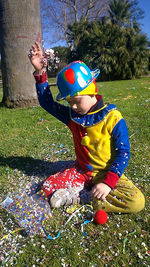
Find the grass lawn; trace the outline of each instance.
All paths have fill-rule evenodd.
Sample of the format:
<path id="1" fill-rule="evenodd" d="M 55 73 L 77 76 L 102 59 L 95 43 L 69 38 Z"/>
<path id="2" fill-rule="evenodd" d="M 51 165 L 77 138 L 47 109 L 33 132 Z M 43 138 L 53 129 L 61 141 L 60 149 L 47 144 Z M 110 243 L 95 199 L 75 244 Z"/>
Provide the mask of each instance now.
<path id="1" fill-rule="evenodd" d="M 54 240 L 48 240 L 41 234 L 30 237 L 25 237 L 18 233 L 10 234 L 11 231 L 17 228 L 12 218 L 1 209 L 0 222 L 0 238 L 8 234 L 7 238 L 0 241 L 0 264 L 3 266 L 18 266 L 22 267 L 39 266 L 90 267 L 113 266 L 117 267 L 122 266 L 150 266 L 150 247 L 148 247 L 150 222 L 150 192 L 149 188 L 150 168 L 150 78 L 143 78 L 141 79 L 98 83 L 99 94 L 102 94 L 105 102 L 116 104 L 126 121 L 128 126 L 131 146 L 131 158 L 128 167 L 125 172 L 142 191 L 146 198 L 146 206 L 144 210 L 137 214 L 122 215 L 114 214 L 109 215 L 107 223 L 103 226 L 90 223 L 84 226 L 85 236 L 81 230 L 81 224 L 85 221 L 87 213 L 79 212 L 66 226 L 58 239 Z M 0 105 L 0 112 L 0 200 L 9 192 L 17 191 L 35 179 L 43 179 L 58 168 L 62 161 L 75 159 L 71 134 L 67 127 L 47 113 L 40 107 L 35 107 L 20 109 L 8 109 Z M 53 236 L 57 236 L 57 230 L 62 229 L 64 224 L 70 216 L 66 212 L 64 208 L 53 210 L 53 216 L 47 221 L 46 228 Z M 52 89 L 54 96 L 58 93 L 55 85 Z M 0 102 L 2 98 L 2 91 L 0 88 Z"/>

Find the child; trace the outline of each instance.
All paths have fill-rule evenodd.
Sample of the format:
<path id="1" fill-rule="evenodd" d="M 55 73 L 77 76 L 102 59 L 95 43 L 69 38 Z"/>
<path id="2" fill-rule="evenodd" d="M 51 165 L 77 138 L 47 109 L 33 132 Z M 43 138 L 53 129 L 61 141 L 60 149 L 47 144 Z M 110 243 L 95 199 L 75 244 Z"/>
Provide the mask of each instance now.
<path id="1" fill-rule="evenodd" d="M 117 109 L 115 105 L 110 104 L 106 106 L 103 102 L 102 96 L 97 95 L 97 89 L 95 80 L 99 73 L 99 70 L 91 71 L 83 62 L 79 61 L 72 62 L 60 71 L 57 77 L 57 85 L 59 89 L 59 93 L 57 97 L 57 101 L 64 99 L 69 103 L 70 107 L 62 105 L 54 101 L 48 85 L 46 69 L 47 63 L 44 57 L 41 49 L 38 43 L 35 43 L 30 51 L 29 57 L 31 62 L 35 69 L 34 75 L 36 82 L 37 93 L 40 105 L 48 112 L 67 125 L 72 132 L 76 156 L 76 162 L 66 169 L 48 177 L 44 182 L 42 186 L 45 193 L 49 198 L 51 207 L 58 207 L 75 203 L 93 200 L 95 204 L 96 209 L 105 209 L 106 212 L 117 212 L 128 213 L 141 211 L 145 205 L 145 200 L 143 195 L 139 189 L 129 180 L 123 174 L 129 160 L 130 154 L 130 149 L 127 126 L 121 114 Z"/>

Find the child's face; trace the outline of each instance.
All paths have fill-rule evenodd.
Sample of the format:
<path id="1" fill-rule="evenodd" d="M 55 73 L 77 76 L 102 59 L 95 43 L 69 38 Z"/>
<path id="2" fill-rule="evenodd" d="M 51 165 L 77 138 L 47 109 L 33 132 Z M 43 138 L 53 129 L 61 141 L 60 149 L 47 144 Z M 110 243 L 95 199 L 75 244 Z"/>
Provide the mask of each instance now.
<path id="1" fill-rule="evenodd" d="M 96 104 L 97 100 L 95 96 L 96 95 L 84 95 L 80 96 L 74 96 L 72 97 L 68 100 L 67 101 L 73 110 L 78 113 L 82 115 L 86 114 L 92 107 Z"/>

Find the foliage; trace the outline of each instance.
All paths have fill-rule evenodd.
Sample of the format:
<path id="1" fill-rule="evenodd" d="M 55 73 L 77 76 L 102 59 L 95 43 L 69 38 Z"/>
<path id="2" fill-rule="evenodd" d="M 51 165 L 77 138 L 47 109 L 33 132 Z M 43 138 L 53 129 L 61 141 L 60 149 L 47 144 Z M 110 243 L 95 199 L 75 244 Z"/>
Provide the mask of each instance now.
<path id="1" fill-rule="evenodd" d="M 56 51 L 59 58 L 61 62 L 66 62 L 67 61 L 68 51 L 69 53 L 69 48 L 64 46 L 57 46 L 53 47 L 54 51 Z"/>
<path id="2" fill-rule="evenodd" d="M 47 69 L 48 75 L 49 78 L 54 77 L 56 77 L 59 71 L 67 64 L 68 60 L 69 48 L 64 46 L 57 46 L 50 50 L 46 49 L 45 51 L 47 55 L 46 56 L 48 61 L 48 65 Z M 49 53 L 49 51 L 53 51 L 53 53 Z"/>
<path id="3" fill-rule="evenodd" d="M 140 33 L 140 28 L 136 20 L 135 10 L 133 8 L 137 1 L 133 1 L 125 0 L 123 1 L 119 0 L 111 1 L 109 13 L 110 13 L 110 17 L 105 17 L 95 22 L 89 22 L 81 21 L 72 25 L 68 25 L 68 33 L 70 42 L 73 50 L 70 54 L 70 61 L 74 59 L 79 59 L 84 61 L 91 67 L 99 67 L 101 70 L 101 76 L 103 80 L 125 79 L 129 79 L 140 76 L 148 70 L 148 60 L 147 39 L 146 35 Z"/>
<path id="4" fill-rule="evenodd" d="M 108 5 L 110 1 L 111 0 L 81 0 L 83 1 L 77 0 L 40 0 L 41 6 L 42 19 L 43 29 L 45 31 L 45 35 L 50 28 L 52 35 L 50 41 L 51 44 L 64 39 L 69 46 L 68 40 L 68 36 L 66 33 L 67 28 L 68 24 L 72 24 L 80 22 L 81 20 L 88 21 L 93 21 L 97 20 L 100 16 L 103 16 L 107 14 Z"/>
<path id="5" fill-rule="evenodd" d="M 138 27 L 138 20 L 143 18 L 143 16 L 144 12 L 138 7 L 138 2 L 135 0 L 112 0 L 109 5 L 109 15 L 111 20 L 113 24 L 118 24 L 116 25 L 126 27 L 131 27 L 133 24 L 134 26 L 137 25 Z"/>
<path id="6" fill-rule="evenodd" d="M 143 17 L 143 11 L 138 6 L 138 1 L 134 0 L 117 0 L 105 1 L 107 12 L 108 13 L 99 13 L 98 1 L 88 1 L 88 5 L 82 9 L 83 2 L 79 3 L 78 1 L 57 1 L 62 9 L 61 15 L 65 9 L 66 11 L 66 19 L 69 13 L 71 15 L 65 20 L 68 24 L 62 29 L 65 30 L 65 35 L 69 48 L 64 49 L 59 47 L 60 54 L 59 57 L 65 58 L 66 63 L 78 59 L 83 60 L 90 68 L 100 68 L 101 72 L 100 80 L 131 79 L 147 73 L 149 66 L 149 53 L 147 48 L 148 42 L 146 35 L 142 34 L 138 20 Z M 56 21 L 58 23 L 57 12 L 56 8 L 52 7 L 50 2 L 49 4 L 54 12 Z M 97 13 L 95 13 L 95 18 L 92 14 L 97 6 Z M 59 23 L 59 27 L 61 24 L 61 18 Z"/>
<path id="7" fill-rule="evenodd" d="M 0 262 L 3 258 L 2 266 L 15 266 L 19 267 L 28 266 L 80 267 L 98 267 L 111 266 L 116 267 L 125 266 L 148 266 L 149 262 L 149 252 L 148 248 L 149 240 L 149 221 L 150 212 L 149 183 L 150 171 L 149 167 L 150 157 L 149 143 L 150 137 L 150 133 L 149 129 L 150 125 L 149 107 L 150 103 L 149 95 L 150 87 L 150 81 L 148 77 L 143 79 L 123 81 L 105 82 L 97 83 L 99 93 L 103 95 L 105 102 L 114 103 L 120 110 L 127 123 L 129 132 L 131 147 L 131 158 L 126 173 L 127 177 L 130 177 L 137 186 L 140 187 L 146 198 L 146 206 L 144 210 L 137 214 L 109 214 L 108 222 L 103 226 L 98 226 L 93 223 L 90 223 L 84 226 L 85 236 L 81 231 L 81 225 L 85 220 L 83 212 L 78 214 L 65 228 L 59 239 L 53 240 L 48 240 L 39 234 L 29 238 L 16 233 L 12 235 L 8 233 L 18 227 L 12 221 L 10 216 L 1 211 L 0 226 L 1 237 L 6 234 L 9 234 L 8 238 L 4 239 L 0 249 L 4 253 L 1 253 Z M 49 175 L 51 171 L 57 171 L 60 161 L 75 159 L 71 134 L 68 128 L 39 107 L 33 107 L 21 109 L 15 109 L 11 110 L 1 106 L 0 109 L 0 133 L 2 137 L 0 141 L 0 146 L 1 154 L 0 159 L 1 163 L 0 168 L 0 192 L 2 197 L 9 192 L 18 192 L 22 185 L 26 186 L 31 179 L 42 179 Z M 46 229 L 52 236 L 56 236 L 57 230 L 62 228 L 70 215 L 66 213 L 64 209 L 53 210 L 53 217 L 46 224 Z M 58 94 L 56 87 L 51 87 L 54 97 Z M 123 246 L 125 238 L 127 239 L 125 250 L 125 254 L 123 254 Z M 61 152 L 62 143 L 67 153 Z M 2 90 L 0 90 L 0 98 L 2 98 Z M 137 230 L 134 234 L 130 235 L 129 234 Z M 55 163 L 57 163 L 57 170 Z"/>

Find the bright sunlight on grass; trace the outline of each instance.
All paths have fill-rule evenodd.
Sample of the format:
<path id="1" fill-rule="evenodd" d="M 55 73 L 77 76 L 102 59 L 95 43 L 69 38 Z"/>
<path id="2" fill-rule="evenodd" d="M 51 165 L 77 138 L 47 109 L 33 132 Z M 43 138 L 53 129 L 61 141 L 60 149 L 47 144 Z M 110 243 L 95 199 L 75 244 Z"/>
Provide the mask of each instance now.
<path id="1" fill-rule="evenodd" d="M 63 228 L 64 225 L 70 215 L 66 213 L 65 207 L 54 211 L 53 216 L 46 223 L 47 230 L 55 237 L 59 229 L 64 229 L 58 239 L 54 240 L 47 240 L 43 234 L 36 235 L 32 237 L 25 237 L 18 233 L 8 234 L 17 227 L 12 218 L 5 212 L 1 210 L 0 224 L 0 239 L 5 235 L 8 235 L 5 239 L 1 240 L 0 259 L 2 266 L 18 266 L 22 267 L 37 266 L 91 267 L 112 266 L 116 267 L 123 266 L 150 266 L 150 248 L 148 248 L 150 219 L 149 215 L 150 209 L 150 193 L 149 186 L 150 168 L 149 164 L 150 160 L 150 81 L 149 77 L 141 79 L 98 83 L 99 94 L 102 94 L 105 102 L 116 104 L 126 121 L 129 131 L 131 147 L 131 159 L 125 173 L 141 190 L 144 194 L 146 199 L 146 206 L 144 210 L 137 214 L 110 214 L 107 223 L 103 226 L 98 226 L 91 222 L 84 226 L 85 235 L 81 230 L 81 224 L 87 219 L 88 215 L 84 212 L 79 213 Z M 9 192 L 17 191 L 19 188 L 24 187 L 31 181 L 35 179 L 44 179 L 52 172 L 57 171 L 60 161 L 75 159 L 71 134 L 68 128 L 54 118 L 39 107 L 35 107 L 20 109 L 8 109 L 1 105 L 0 108 L 0 131 L 1 135 L 0 144 L 0 200 Z M 57 88 L 53 85 L 52 90 L 55 97 L 57 93 Z M 0 88 L 0 101 L 2 98 L 2 91 Z"/>

